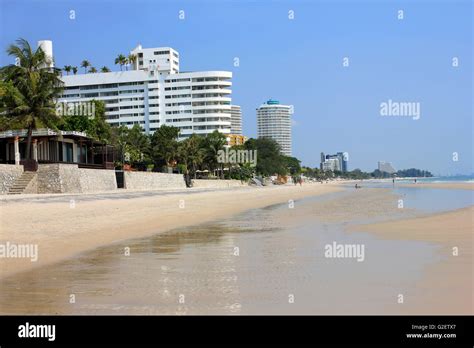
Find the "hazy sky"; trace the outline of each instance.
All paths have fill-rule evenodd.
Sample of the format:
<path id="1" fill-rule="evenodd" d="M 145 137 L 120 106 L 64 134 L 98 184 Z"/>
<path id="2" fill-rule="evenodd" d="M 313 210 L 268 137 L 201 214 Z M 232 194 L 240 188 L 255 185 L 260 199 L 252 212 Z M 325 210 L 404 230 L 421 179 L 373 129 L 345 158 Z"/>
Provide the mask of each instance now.
<path id="1" fill-rule="evenodd" d="M 396 169 L 415 167 L 429 170 L 436 174 L 473 173 L 473 124 L 472 55 L 473 9 L 472 1 L 183 1 L 48 1 L 0 0 L 0 64 L 5 65 L 12 61 L 5 55 L 5 48 L 20 36 L 34 43 L 42 39 L 52 39 L 56 66 L 78 65 L 86 58 L 98 69 L 105 65 L 117 71 L 114 60 L 118 53 L 126 54 L 139 43 L 146 47 L 170 46 L 179 51 L 181 70 L 229 70 L 233 72 L 233 103 L 242 106 L 245 135 L 254 137 L 256 133 L 256 108 L 270 97 L 294 106 L 293 154 L 309 166 L 319 166 L 320 152 L 331 153 L 346 150 L 349 154 L 349 169 L 374 170 L 378 160 L 391 161 Z M 413 102 L 420 107 L 420 117 L 381 116 L 380 105 L 390 100 L 394 102 Z M 70 19 L 70 10 L 75 10 L 75 19 Z M 453 57 L 458 59 L 458 67 L 453 67 Z M 349 59 L 349 66 L 343 66 L 345 56 Z M 403 10 L 403 20 L 398 19 L 399 10 Z M 184 10 L 184 19 L 180 19 L 180 10 Z M 237 56 L 240 66 L 233 66 Z M 454 151 L 459 161 L 453 161 Z"/>

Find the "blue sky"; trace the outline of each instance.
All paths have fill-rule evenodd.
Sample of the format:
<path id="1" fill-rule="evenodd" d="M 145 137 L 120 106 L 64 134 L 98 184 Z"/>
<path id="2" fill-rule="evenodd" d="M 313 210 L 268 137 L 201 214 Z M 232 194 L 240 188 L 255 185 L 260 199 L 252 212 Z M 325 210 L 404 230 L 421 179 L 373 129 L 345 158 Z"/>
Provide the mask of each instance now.
<path id="1" fill-rule="evenodd" d="M 181 70 L 229 70 L 233 72 L 233 102 L 243 107 L 244 135 L 256 136 L 256 108 L 270 97 L 294 106 L 293 154 L 309 166 L 319 166 L 320 152 L 348 151 L 350 169 L 374 170 L 378 160 L 391 161 L 397 170 L 412 167 L 430 170 L 436 174 L 473 173 L 473 125 L 472 54 L 473 10 L 472 1 L 203 1 L 57 1 L 0 0 L 0 65 L 11 63 L 4 49 L 20 36 L 34 43 L 42 39 L 52 39 L 56 66 L 79 65 L 81 60 L 88 59 L 97 69 L 105 65 L 114 70 L 120 70 L 113 63 L 118 53 L 126 53 L 140 43 L 145 47 L 171 46 L 179 51 Z M 420 103 L 421 114 L 418 120 L 407 117 L 384 117 L 380 115 L 380 104 L 389 100 Z M 459 59 L 459 67 L 452 67 L 453 56 Z M 398 10 L 404 10 L 404 20 L 397 19 Z M 343 67 L 343 57 L 349 57 L 349 67 Z M 75 11 L 76 19 L 69 19 L 70 9 Z M 240 66 L 234 67 L 234 57 L 239 57 Z M 179 18 L 179 10 L 184 10 L 185 20 Z M 458 152 L 458 161 L 453 161 L 453 152 Z M 294 12 L 294 19 L 289 19 L 289 10 Z"/>

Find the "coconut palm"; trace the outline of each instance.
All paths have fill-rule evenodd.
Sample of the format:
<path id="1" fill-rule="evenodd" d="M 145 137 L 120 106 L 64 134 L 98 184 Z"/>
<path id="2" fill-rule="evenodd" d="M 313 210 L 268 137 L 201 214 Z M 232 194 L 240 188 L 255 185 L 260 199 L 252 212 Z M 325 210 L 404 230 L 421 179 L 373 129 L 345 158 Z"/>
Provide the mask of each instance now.
<path id="1" fill-rule="evenodd" d="M 78 68 L 75 66 L 73 66 L 72 69 L 73 74 L 76 75 L 78 71 Z"/>
<path id="2" fill-rule="evenodd" d="M 85 73 L 87 73 L 87 68 L 91 66 L 90 62 L 87 60 L 83 60 L 81 63 L 81 68 L 82 66 L 85 70 Z"/>
<path id="3" fill-rule="evenodd" d="M 179 143 L 178 153 L 180 162 L 186 165 L 189 174 L 196 179 L 196 174 L 197 170 L 203 161 L 204 155 L 204 150 L 202 146 L 202 142 L 204 138 L 201 137 L 196 134 L 193 134 L 188 138 Z"/>
<path id="4" fill-rule="evenodd" d="M 127 58 L 127 60 L 129 64 L 134 66 L 135 63 L 137 59 L 137 56 L 134 54 L 130 54 Z"/>
<path id="5" fill-rule="evenodd" d="M 115 64 L 118 65 L 116 64 L 120 65 L 121 72 L 123 70 L 122 67 L 127 63 L 127 59 L 124 55 L 120 54 L 119 54 L 115 60 Z"/>
<path id="6" fill-rule="evenodd" d="M 89 70 L 89 73 L 97 73 L 97 69 L 95 67 L 91 67 Z"/>
<path id="7" fill-rule="evenodd" d="M 104 66 L 100 69 L 101 72 L 106 73 L 111 71 L 108 67 Z"/>
<path id="8" fill-rule="evenodd" d="M 40 46 L 34 51 L 27 40 L 20 39 L 7 48 L 7 54 L 15 58 L 19 65 L 11 64 L 0 69 L 0 80 L 2 84 L 2 92 L 0 96 L 0 113 L 11 124 L 15 124 L 27 129 L 27 135 L 26 160 L 31 159 L 32 130 L 42 127 L 56 128 L 59 118 L 56 113 L 55 101 L 59 98 L 62 92 L 63 83 L 60 78 L 60 69 L 49 67 L 49 60 Z"/>
<path id="9" fill-rule="evenodd" d="M 70 73 L 72 69 L 72 66 L 68 65 L 65 65 L 63 69 L 67 74 L 68 75 L 69 75 L 69 71 Z"/>

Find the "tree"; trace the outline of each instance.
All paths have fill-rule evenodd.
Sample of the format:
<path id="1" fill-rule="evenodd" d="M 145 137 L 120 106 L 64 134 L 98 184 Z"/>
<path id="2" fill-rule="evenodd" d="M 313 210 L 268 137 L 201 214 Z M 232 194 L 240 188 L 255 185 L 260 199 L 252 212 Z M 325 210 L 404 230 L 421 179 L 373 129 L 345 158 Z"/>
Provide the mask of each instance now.
<path id="1" fill-rule="evenodd" d="M 89 70 L 89 73 L 97 73 L 97 69 L 95 67 L 91 67 Z"/>
<path id="2" fill-rule="evenodd" d="M 127 61 L 126 57 L 124 55 L 120 54 L 119 54 L 115 60 L 115 64 L 120 66 L 121 72 L 123 69 L 122 70 L 124 64 L 125 65 Z"/>
<path id="3" fill-rule="evenodd" d="M 154 162 L 156 167 L 159 167 L 165 165 L 169 167 L 172 167 L 177 157 L 178 153 L 178 144 L 179 128 L 171 126 L 163 125 L 157 129 L 151 137 L 151 156 Z"/>
<path id="4" fill-rule="evenodd" d="M 204 153 L 204 161 L 207 165 L 209 170 L 212 171 L 216 169 L 220 169 L 220 178 L 223 178 L 223 173 L 224 163 L 218 163 L 218 157 L 219 151 L 224 149 L 224 145 L 227 143 L 225 135 L 216 130 L 211 133 L 207 135 L 204 139 L 203 144 L 202 142 Z"/>
<path id="5" fill-rule="evenodd" d="M 108 67 L 104 66 L 99 70 L 103 73 L 106 73 L 111 71 Z"/>
<path id="6" fill-rule="evenodd" d="M 282 156 L 286 167 L 291 175 L 296 175 L 300 174 L 302 170 L 300 164 L 302 162 L 295 157 L 287 156 Z"/>
<path id="7" fill-rule="evenodd" d="M 102 101 L 93 100 L 95 112 L 92 118 L 87 115 L 67 115 L 62 118 L 62 122 L 59 128 L 68 131 L 78 131 L 85 132 L 88 136 L 105 143 L 111 143 L 111 134 L 112 132 L 110 124 L 106 122 L 105 109 L 105 103 Z"/>
<path id="8" fill-rule="evenodd" d="M 73 66 L 72 69 L 73 74 L 76 75 L 78 70 L 79 69 L 75 66 Z"/>
<path id="9" fill-rule="evenodd" d="M 257 150 L 257 161 L 256 172 L 261 175 L 265 176 L 269 176 L 277 174 L 280 175 L 285 175 L 288 173 L 287 162 L 281 153 L 279 144 L 274 140 L 270 138 L 262 138 L 256 139 L 250 138 L 244 145 L 247 150 Z"/>
<path id="10" fill-rule="evenodd" d="M 137 56 L 134 54 L 130 54 L 127 58 L 127 62 L 131 65 L 133 65 L 136 61 L 137 60 Z"/>
<path id="11" fill-rule="evenodd" d="M 141 162 L 145 162 L 149 159 L 150 147 L 150 141 L 149 137 L 144 134 L 142 127 L 136 124 L 126 132 L 127 139 L 125 148 L 129 155 L 131 164 L 136 165 Z"/>
<path id="12" fill-rule="evenodd" d="M 67 74 L 68 75 L 69 75 L 69 71 L 70 73 L 72 69 L 72 66 L 68 65 L 65 65 L 63 69 Z"/>
<path id="13" fill-rule="evenodd" d="M 91 66 L 90 62 L 87 60 L 83 60 L 81 63 L 81 68 L 82 66 L 85 70 L 85 73 L 87 73 L 87 68 Z"/>
<path id="14" fill-rule="evenodd" d="M 26 160 L 31 159 L 32 130 L 42 127 L 57 129 L 59 118 L 56 113 L 55 101 L 62 94 L 63 84 L 60 78 L 60 69 L 49 68 L 50 61 L 40 47 L 34 52 L 27 40 L 19 39 L 15 45 L 10 45 L 7 50 L 7 54 L 15 58 L 19 65 L 11 64 L 0 69 L 0 78 L 2 82 L 2 90 L 0 104 L 0 114 L 9 121 L 27 129 L 27 135 Z"/>
<path id="15" fill-rule="evenodd" d="M 193 134 L 188 138 L 179 143 L 178 154 L 178 158 L 181 163 L 185 164 L 186 168 L 191 176 L 196 178 L 196 174 L 197 170 L 203 161 L 204 155 L 204 150 L 202 147 L 203 138 L 196 134 Z"/>

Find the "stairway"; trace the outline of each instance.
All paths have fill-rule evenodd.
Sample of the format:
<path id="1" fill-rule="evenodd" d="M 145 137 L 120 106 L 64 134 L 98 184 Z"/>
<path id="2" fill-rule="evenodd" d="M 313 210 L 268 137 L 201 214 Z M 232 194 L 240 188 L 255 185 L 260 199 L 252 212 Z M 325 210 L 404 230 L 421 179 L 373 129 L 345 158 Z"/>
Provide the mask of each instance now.
<path id="1" fill-rule="evenodd" d="M 23 192 L 28 185 L 35 176 L 36 172 L 25 171 L 22 174 L 14 183 L 8 190 L 8 194 L 19 194 L 23 193 Z"/>

